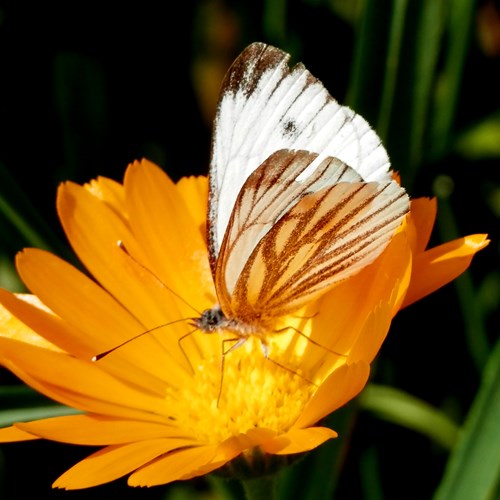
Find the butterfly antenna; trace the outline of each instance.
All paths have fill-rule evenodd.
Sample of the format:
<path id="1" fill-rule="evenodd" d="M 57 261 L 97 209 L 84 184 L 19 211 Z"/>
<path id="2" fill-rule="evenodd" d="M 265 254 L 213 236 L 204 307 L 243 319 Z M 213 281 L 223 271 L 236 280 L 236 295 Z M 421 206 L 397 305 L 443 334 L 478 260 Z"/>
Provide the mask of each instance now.
<path id="1" fill-rule="evenodd" d="M 118 240 L 117 245 L 132 261 L 142 269 L 148 273 L 162 286 L 166 289 L 173 295 L 186 305 L 199 316 L 201 315 L 201 312 L 196 309 L 193 305 L 188 302 L 180 295 L 167 285 L 155 274 L 148 268 L 131 255 L 124 244 L 122 240 Z"/>
<path id="2" fill-rule="evenodd" d="M 177 323 L 187 321 L 191 318 L 182 318 L 165 324 L 159 325 L 148 330 L 142 332 L 134 336 L 106 351 L 100 353 L 92 357 L 90 361 L 94 362 L 98 361 L 103 358 L 115 351 L 121 348 L 131 342 L 141 337 L 161 328 Z M 186 335 L 180 338 L 183 339 Z"/>

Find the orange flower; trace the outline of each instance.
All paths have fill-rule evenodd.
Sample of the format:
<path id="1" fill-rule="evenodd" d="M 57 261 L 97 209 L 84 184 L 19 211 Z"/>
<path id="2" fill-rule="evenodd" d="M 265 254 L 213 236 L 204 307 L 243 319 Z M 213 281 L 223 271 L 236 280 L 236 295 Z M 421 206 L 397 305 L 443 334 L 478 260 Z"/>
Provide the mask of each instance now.
<path id="1" fill-rule="evenodd" d="M 463 271 L 476 251 L 488 244 L 483 235 L 469 237 L 424 252 L 436 210 L 428 200 L 415 200 L 409 217 L 377 260 L 352 278 L 347 279 L 302 310 L 281 320 L 289 328 L 283 333 L 269 333 L 269 360 L 264 357 L 258 340 L 252 339 L 226 355 L 221 372 L 221 336 L 192 331 L 188 319 L 217 302 L 208 260 L 205 233 L 207 178 L 184 178 L 176 186 L 159 168 L 144 160 L 128 167 L 123 185 L 102 177 L 83 187 L 69 182 L 60 187 L 57 206 L 63 227 L 76 254 L 92 277 L 44 250 L 26 249 L 17 256 L 18 273 L 34 295 L 16 295 L 0 289 L 0 362 L 30 386 L 49 397 L 83 413 L 17 424 L 0 430 L 0 442 L 43 438 L 68 443 L 102 446 L 100 450 L 69 469 L 53 486 L 70 489 L 92 487 L 129 474 L 129 485 L 151 486 L 202 475 L 221 467 L 238 456 L 251 462 L 269 453 L 277 457 L 306 452 L 338 434 L 317 424 L 320 420 L 355 397 L 368 381 L 369 367 L 389 329 L 391 319 L 401 307 L 436 289 Z M 90 358 L 145 332 L 93 364 Z M 122 240 L 127 251 L 116 244 Z"/>
<path id="2" fill-rule="evenodd" d="M 411 282 L 402 307 L 405 307 L 431 293 L 453 280 L 461 274 L 468 268 L 475 253 L 488 245 L 487 235 L 483 234 L 469 235 L 438 246 L 426 251 L 436 217 L 437 209 L 436 199 L 420 198 L 412 200 L 409 221 L 409 227 L 408 236 L 414 257 Z"/>

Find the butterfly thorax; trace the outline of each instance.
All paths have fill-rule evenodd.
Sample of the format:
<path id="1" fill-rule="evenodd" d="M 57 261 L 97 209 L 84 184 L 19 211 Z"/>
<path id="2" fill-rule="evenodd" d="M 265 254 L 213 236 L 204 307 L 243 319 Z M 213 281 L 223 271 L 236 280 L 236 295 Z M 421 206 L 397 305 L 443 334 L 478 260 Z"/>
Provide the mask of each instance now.
<path id="1" fill-rule="evenodd" d="M 260 336 L 266 329 L 260 322 L 247 322 L 232 318 L 228 318 L 219 306 L 204 310 L 201 314 L 200 317 L 193 320 L 193 324 L 201 331 L 207 334 L 226 331 L 233 333 L 241 337 L 248 337 L 252 335 Z"/>

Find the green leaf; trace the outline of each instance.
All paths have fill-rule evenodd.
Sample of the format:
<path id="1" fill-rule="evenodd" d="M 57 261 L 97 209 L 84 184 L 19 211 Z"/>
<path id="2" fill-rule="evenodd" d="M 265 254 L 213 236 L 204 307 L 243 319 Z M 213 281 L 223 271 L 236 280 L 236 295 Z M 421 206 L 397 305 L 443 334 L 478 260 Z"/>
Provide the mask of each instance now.
<path id="1" fill-rule="evenodd" d="M 81 413 L 80 411 L 61 405 L 49 405 L 47 406 L 42 406 L 30 408 L 16 408 L 0 411 L 0 427 L 5 427 L 11 425 L 16 422 L 23 422 L 59 416 L 73 415 Z"/>
<path id="2" fill-rule="evenodd" d="M 390 120 L 392 112 L 396 89 L 397 76 L 401 54 L 405 20 L 408 4 L 407 0 L 395 0 L 391 22 L 389 38 L 389 44 L 387 52 L 386 67 L 382 92 L 381 105 L 378 120 L 377 130 L 382 140 L 386 141 L 390 126 Z"/>
<path id="3" fill-rule="evenodd" d="M 433 113 L 435 119 L 432 124 L 432 140 L 430 144 L 432 156 L 439 158 L 447 152 L 451 144 L 456 111 L 459 101 L 463 72 L 469 45 L 472 28 L 475 17 L 476 0 L 453 0 L 448 2 L 449 14 L 447 49 L 444 60 L 444 68 L 437 86 L 435 109 Z"/>
<path id="4" fill-rule="evenodd" d="M 436 492 L 434 500 L 478 500 L 494 498 L 498 491 L 500 480 L 500 434 L 499 430 L 500 416 L 500 339 L 494 349 L 484 370 L 480 388 L 461 431 L 460 438 L 451 455 L 447 465 L 443 479 Z"/>
<path id="5" fill-rule="evenodd" d="M 447 18 L 446 7 L 449 2 L 445 0 L 426 0 L 420 3 L 420 10 L 418 14 L 417 43 L 415 44 L 412 69 L 413 83 L 411 97 L 411 114 L 409 126 L 409 145 L 408 174 L 405 182 L 413 182 L 418 167 L 423 160 L 424 140 L 426 129 L 428 125 L 429 115 L 436 77 L 436 68 L 441 49 L 443 32 Z"/>
<path id="6" fill-rule="evenodd" d="M 500 112 L 496 112 L 475 125 L 459 136 L 455 144 L 455 150 L 463 156 L 471 160 L 475 160 L 489 158 L 496 158 L 500 157 Z"/>
<path id="7" fill-rule="evenodd" d="M 360 408 L 370 411 L 385 420 L 424 434 L 445 448 L 452 448 L 457 438 L 458 427 L 446 414 L 425 402 L 398 389 L 381 385 L 369 384 L 359 398 Z"/>

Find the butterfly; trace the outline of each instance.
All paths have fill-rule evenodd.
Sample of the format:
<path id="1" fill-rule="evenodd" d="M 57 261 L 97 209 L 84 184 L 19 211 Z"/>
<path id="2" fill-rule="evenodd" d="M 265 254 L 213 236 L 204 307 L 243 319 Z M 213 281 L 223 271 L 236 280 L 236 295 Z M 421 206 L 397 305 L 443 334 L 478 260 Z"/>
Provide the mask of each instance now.
<path id="1" fill-rule="evenodd" d="M 267 358 L 266 334 L 272 332 L 277 319 L 297 310 L 319 297 L 338 283 L 354 275 L 377 258 L 387 245 L 409 209 L 409 199 L 404 189 L 393 179 L 387 154 L 379 138 L 364 119 L 332 98 L 322 84 L 301 63 L 289 68 L 290 55 L 277 48 L 261 43 L 253 43 L 242 52 L 229 69 L 223 81 L 214 126 L 209 175 L 209 194 L 207 232 L 210 264 L 219 303 L 194 320 L 195 327 L 206 333 L 225 331 L 233 334 L 231 347 L 223 352 L 223 356 L 253 336 L 258 337 Z"/>
<path id="2" fill-rule="evenodd" d="M 198 330 L 204 333 L 229 333 L 222 341 L 221 378 L 217 400 L 217 407 L 221 396 L 225 356 L 252 337 L 259 339 L 265 357 L 284 369 L 295 372 L 268 357 L 268 334 L 283 332 L 275 327 L 279 319 L 298 310 L 321 296 L 338 283 L 354 275 L 374 261 L 388 244 L 409 208 L 409 199 L 404 189 L 393 179 L 388 156 L 379 138 L 364 119 L 332 98 L 322 84 L 301 63 L 289 68 L 290 55 L 277 48 L 261 43 L 253 43 L 238 56 L 223 80 L 214 125 L 209 173 L 209 192 L 207 226 L 208 252 L 218 303 L 189 320 L 194 329 L 178 338 L 178 344 L 187 360 L 181 341 Z M 139 337 L 167 325 L 160 325 L 94 357 L 94 362 Z M 164 284 L 178 299 L 183 298 Z"/>

